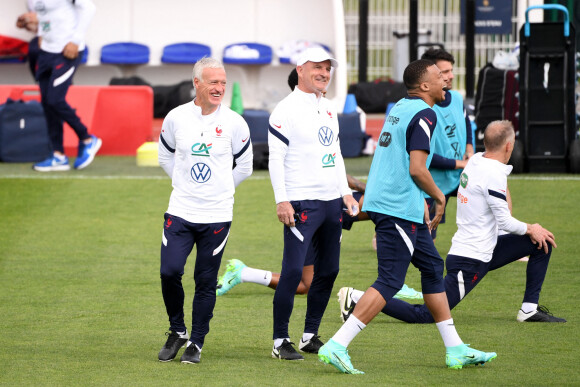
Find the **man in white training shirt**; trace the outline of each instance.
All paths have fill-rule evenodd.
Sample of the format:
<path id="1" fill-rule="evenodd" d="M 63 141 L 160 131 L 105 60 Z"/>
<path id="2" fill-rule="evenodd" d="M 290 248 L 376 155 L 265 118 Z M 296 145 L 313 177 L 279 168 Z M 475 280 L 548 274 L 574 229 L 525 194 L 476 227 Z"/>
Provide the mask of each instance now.
<path id="1" fill-rule="evenodd" d="M 297 60 L 298 85 L 292 93 L 279 103 L 270 116 L 269 143 L 269 171 L 276 201 L 278 220 L 284 224 L 284 250 L 280 280 L 276 289 L 273 302 L 274 331 L 272 357 L 287 360 L 303 360 L 303 356 L 294 349 L 288 331 L 289 320 L 292 313 L 294 299 L 309 248 L 314 249 L 314 275 L 307 299 L 307 307 L 304 331 L 299 347 L 302 352 L 316 353 L 323 344 L 318 337 L 318 329 L 329 299 L 339 268 L 339 258 L 342 227 L 342 207 L 344 203 L 349 215 L 358 214 L 358 203 L 353 197 L 348 186 L 344 164 L 339 145 L 337 112 L 331 103 L 322 95 L 329 83 L 332 69 L 339 64 L 322 48 L 314 47 L 305 50 Z"/>
<path id="2" fill-rule="evenodd" d="M 66 100 L 67 93 L 85 50 L 85 34 L 96 10 L 95 6 L 91 0 L 28 0 L 29 10 L 36 13 L 38 22 L 38 32 L 40 48 L 38 55 L 35 75 L 41 92 L 41 101 L 45 115 L 53 153 L 49 158 L 33 165 L 34 170 L 43 172 L 58 171 L 66 171 L 70 169 L 68 157 L 64 154 L 63 139 L 63 122 L 67 123 L 75 132 L 79 140 L 78 155 L 74 163 L 74 169 L 83 169 L 91 163 L 102 144 L 102 140 L 88 133 L 87 127 L 82 123 L 75 110 L 70 106 Z"/>
<path id="3" fill-rule="evenodd" d="M 203 58 L 195 64 L 193 71 L 193 83 L 197 93 L 195 99 L 170 111 L 163 122 L 159 144 L 159 164 L 172 179 L 173 188 L 165 218 L 161 250 L 161 280 L 163 297 L 170 324 L 167 342 L 158 354 L 159 361 L 172 361 L 181 347 L 187 342 L 187 347 L 181 358 L 182 363 L 199 363 L 204 339 L 208 332 L 216 299 L 217 276 L 232 221 L 235 187 L 252 173 L 253 156 L 248 125 L 241 116 L 221 104 L 225 92 L 226 75 L 222 62 L 212 58 Z M 192 328 L 189 340 L 184 321 L 184 293 L 181 280 L 187 259 L 195 244 L 197 248 L 194 274 L 195 288 L 192 310 Z"/>
<path id="4" fill-rule="evenodd" d="M 506 165 L 510 157 L 515 139 L 515 134 L 510 121 L 493 121 L 486 128 L 484 137 L 485 153 L 479 153 L 471 157 L 466 167 L 461 175 L 457 198 L 457 222 L 458 230 L 452 240 L 452 245 L 446 260 L 445 290 L 451 310 L 477 285 L 488 272 L 498 269 L 525 256 L 530 256 L 527 266 L 526 277 L 526 287 L 521 308 L 517 315 L 517 322 L 566 322 L 566 320 L 551 315 L 547 309 L 538 305 L 540 293 L 548 267 L 552 246 L 556 247 L 555 239 L 552 233 L 538 224 L 526 224 L 512 217 L 510 211 L 511 201 L 507 185 L 507 178 L 513 167 Z M 388 315 L 409 323 L 434 323 L 433 319 L 426 305 L 413 305 L 400 300 L 392 300 L 381 310 Z M 504 230 L 509 234 L 499 235 L 499 230 Z"/>

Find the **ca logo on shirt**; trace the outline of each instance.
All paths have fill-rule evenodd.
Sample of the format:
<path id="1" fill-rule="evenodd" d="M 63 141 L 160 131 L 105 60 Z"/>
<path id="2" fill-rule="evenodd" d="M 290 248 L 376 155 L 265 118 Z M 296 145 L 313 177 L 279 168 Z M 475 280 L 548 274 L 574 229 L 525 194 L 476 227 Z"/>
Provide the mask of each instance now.
<path id="1" fill-rule="evenodd" d="M 191 178 L 198 183 L 204 183 L 208 181 L 210 179 L 211 175 L 211 170 L 209 166 L 203 163 L 198 163 L 194 164 L 191 170 Z"/>
<path id="2" fill-rule="evenodd" d="M 322 158 L 322 160 L 323 168 L 334 167 L 335 167 L 335 161 L 336 153 L 332 154 L 325 154 Z"/>
<path id="3" fill-rule="evenodd" d="M 199 143 L 195 143 L 192 147 L 191 149 L 192 151 L 192 155 L 195 156 L 209 157 L 210 155 L 209 151 L 212 147 L 212 144 Z"/>
<path id="4" fill-rule="evenodd" d="M 331 129 L 328 127 L 324 126 L 319 129 L 319 133 L 318 134 L 319 140 L 322 145 L 327 146 L 331 145 L 333 141 L 333 133 Z"/>

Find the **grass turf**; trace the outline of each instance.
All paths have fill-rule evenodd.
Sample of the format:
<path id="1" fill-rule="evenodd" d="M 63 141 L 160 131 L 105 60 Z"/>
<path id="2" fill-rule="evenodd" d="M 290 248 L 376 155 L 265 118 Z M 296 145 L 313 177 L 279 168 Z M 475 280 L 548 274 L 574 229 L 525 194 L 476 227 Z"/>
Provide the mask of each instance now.
<path id="1" fill-rule="evenodd" d="M 539 302 L 569 321 L 565 324 L 522 324 L 515 321 L 525 285 L 525 263 L 516 262 L 491 274 L 452 312 L 461 338 L 478 349 L 498 352 L 498 358 L 484 367 L 472 367 L 457 371 L 445 369 L 443 345 L 434 325 L 407 325 L 380 314 L 349 346 L 354 366 L 366 372 L 363 376 L 346 376 L 319 362 L 314 355 L 306 355 L 305 362 L 283 362 L 271 359 L 272 289 L 243 283 L 218 300 L 200 364 L 159 363 L 156 357 L 168 325 L 160 292 L 159 257 L 161 227 L 171 188 L 170 181 L 159 168 L 137 168 L 133 158 L 99 157 L 87 170 L 48 174 L 33 173 L 29 164 L 0 164 L 0 349 L 0 385 L 174 385 L 188 383 L 195 385 L 475 385 L 580 385 L 578 312 L 579 271 L 576 259 L 579 180 L 509 179 L 516 217 L 528 222 L 538 222 L 554 232 L 558 241 Z M 279 271 L 281 264 L 282 230 L 276 218 L 274 200 L 267 172 L 259 171 L 238 187 L 232 229 L 224 260 L 235 257 L 254 267 Z M 372 222 L 360 222 L 343 235 L 340 273 L 319 332 L 326 341 L 341 325 L 335 295 L 341 286 L 368 287 L 376 278 L 376 259 L 370 243 L 373 231 Z M 448 206 L 448 223 L 439 227 L 437 245 L 444 256 L 454 232 L 455 199 Z M 306 297 L 297 295 L 289 329 L 296 342 L 302 333 Z M 193 257 L 185 268 L 184 285 L 186 292 L 186 321 L 189 325 L 193 291 Z M 348 173 L 364 177 L 370 165 L 370 158 L 346 159 Z M 411 267 L 406 281 L 409 286 L 420 288 L 418 271 Z"/>

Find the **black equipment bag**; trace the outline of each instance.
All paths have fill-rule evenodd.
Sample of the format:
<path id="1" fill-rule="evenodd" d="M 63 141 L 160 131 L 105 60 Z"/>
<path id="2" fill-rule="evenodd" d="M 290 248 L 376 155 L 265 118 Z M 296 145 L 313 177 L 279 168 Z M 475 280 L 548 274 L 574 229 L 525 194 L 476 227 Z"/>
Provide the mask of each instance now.
<path id="1" fill-rule="evenodd" d="M 407 96 L 407 90 L 403 83 L 391 81 L 381 81 L 379 82 L 367 82 L 354 84 L 349 87 L 348 92 L 350 94 L 354 94 L 358 105 L 365 113 L 380 113 L 385 114 L 389 103 L 394 103 Z"/>
<path id="2" fill-rule="evenodd" d="M 519 126 L 518 118 L 519 104 L 517 96 L 519 89 L 517 78 L 518 70 L 508 70 L 498 69 L 489 63 L 479 71 L 478 82 L 475 101 L 475 121 L 477 126 L 475 142 L 476 147 L 476 151 L 484 151 L 483 134 L 488 124 L 493 121 L 498 120 L 508 120 L 512 122 L 517 137 L 520 137 L 518 132 Z"/>
<path id="3" fill-rule="evenodd" d="M 176 84 L 170 85 L 151 85 L 146 81 L 140 77 L 136 76 L 124 78 L 111 78 L 109 85 L 142 85 L 149 86 L 152 88 L 154 96 L 154 118 L 164 118 L 173 108 L 191 101 L 195 95 L 192 80 L 185 80 Z"/>
<path id="4" fill-rule="evenodd" d="M 0 105 L 0 161 L 7 162 L 39 162 L 51 156 L 51 148 L 46 121 L 43 109 L 40 103 L 36 101 L 24 102 L 20 100 L 16 100 L 8 99 L 5 104 Z"/>

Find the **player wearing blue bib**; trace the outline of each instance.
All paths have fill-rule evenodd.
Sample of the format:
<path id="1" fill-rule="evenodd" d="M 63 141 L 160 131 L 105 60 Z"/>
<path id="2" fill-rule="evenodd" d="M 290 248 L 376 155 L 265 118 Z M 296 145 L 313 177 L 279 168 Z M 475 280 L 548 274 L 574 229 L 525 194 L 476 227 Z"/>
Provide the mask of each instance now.
<path id="1" fill-rule="evenodd" d="M 370 170 L 363 209 L 376 225 L 377 239 L 378 278 L 359 300 L 352 314 L 334 336 L 318 352 L 320 360 L 334 366 L 342 372 L 352 374 L 363 373 L 352 366 L 347 348 L 350 343 L 383 308 L 402 287 L 409 264 L 413 263 L 421 272 L 423 297 L 433 316 L 446 348 L 446 363 L 448 367 L 457 369 L 469 364 L 482 364 L 496 357 L 495 353 L 486 353 L 471 348 L 463 343 L 455 329 L 444 289 L 443 274 L 443 261 L 434 246 L 429 230 L 436 227 L 444 210 L 445 196 L 435 184 L 427 168 L 430 156 L 430 142 L 438 119 L 431 107 L 445 98 L 445 82 L 440 70 L 433 62 L 426 60 L 417 60 L 408 65 L 403 76 L 409 97 L 398 102 L 392 109 L 385 122 Z M 435 199 L 436 216 L 429 223 L 423 192 Z"/>
<path id="2" fill-rule="evenodd" d="M 478 153 L 471 158 L 463 172 L 458 194 L 463 200 L 457 202 L 457 220 L 458 230 L 452 240 L 452 245 L 446 260 L 447 273 L 445 279 L 445 288 L 450 308 L 454 307 L 466 297 L 481 281 L 488 272 L 499 269 L 523 256 L 530 256 L 526 273 L 526 286 L 521 308 L 517 315 L 517 322 L 566 322 L 565 319 L 553 316 L 544 308 L 538 305 L 541 290 L 547 271 L 552 250 L 552 246 L 556 247 L 554 235 L 538 224 L 526 224 L 512 217 L 510 213 L 511 201 L 507 185 L 507 177 L 513 168 L 507 164 L 512 151 L 515 136 L 512 124 L 508 121 L 494 121 L 486 128 L 484 141 L 486 153 Z M 388 315 L 409 323 L 432 323 L 433 319 L 426 305 L 414 305 L 398 300 L 392 300 L 382 311 Z M 509 234 L 499 235 L 498 230 L 505 230 Z"/>
<path id="3" fill-rule="evenodd" d="M 422 59 L 432 60 L 441 71 L 446 83 L 447 90 L 444 101 L 434 104 L 433 109 L 437 115 L 437 128 L 431 142 L 431 151 L 433 158 L 429 166 L 429 170 L 436 184 L 446 196 L 446 206 L 450 196 L 456 196 L 460 175 L 468 160 L 473 154 L 471 125 L 463 104 L 463 98 L 458 92 L 451 90 L 454 77 L 453 71 L 454 57 L 449 53 L 441 49 L 430 48 L 422 55 Z M 433 199 L 427 196 L 427 203 L 430 209 L 430 216 L 432 219 L 435 214 L 432 210 Z M 431 234 L 435 241 L 437 229 L 432 229 Z M 445 211 L 440 222 L 445 224 Z"/>

